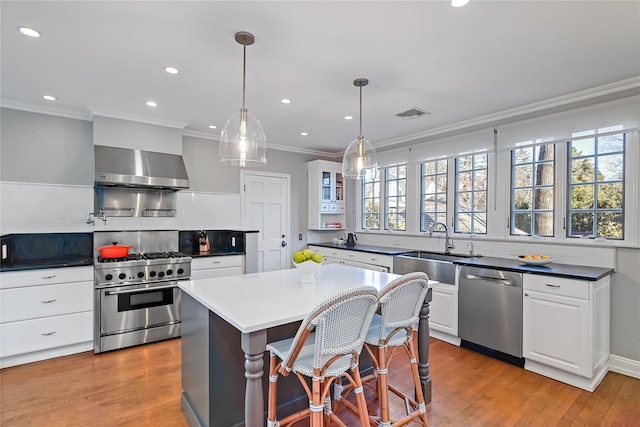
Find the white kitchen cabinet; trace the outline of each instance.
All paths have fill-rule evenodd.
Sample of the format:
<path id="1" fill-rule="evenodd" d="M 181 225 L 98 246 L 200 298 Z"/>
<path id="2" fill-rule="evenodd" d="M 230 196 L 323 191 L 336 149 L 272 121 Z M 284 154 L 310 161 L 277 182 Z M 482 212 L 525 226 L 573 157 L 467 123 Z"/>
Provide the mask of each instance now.
<path id="1" fill-rule="evenodd" d="M 430 335 L 441 340 L 451 343 L 455 345 L 460 345 L 460 340 L 458 337 L 458 287 L 453 284 L 439 284 L 433 288 L 432 295 L 432 300 L 430 304 L 430 314 L 429 319 Z"/>
<path id="2" fill-rule="evenodd" d="M 373 270 L 389 272 L 392 268 L 393 264 L 393 260 L 392 256 L 367 252 L 339 249 L 310 245 L 309 247 L 313 252 L 320 251 L 323 255 L 326 263 L 338 263 L 348 265 L 352 265 Z"/>
<path id="3" fill-rule="evenodd" d="M 217 256 L 193 258 L 191 266 L 191 280 L 237 275 L 240 275 L 244 273 L 244 255 L 230 255 L 228 256 Z"/>
<path id="4" fill-rule="evenodd" d="M 316 160 L 307 163 L 308 175 L 308 228 L 316 230 L 341 229 L 345 228 L 345 201 L 344 182 L 342 176 L 342 164 L 340 163 L 321 160 Z"/>
<path id="5" fill-rule="evenodd" d="M 579 280 L 529 274 L 524 274 L 523 283 L 523 355 L 526 369 L 590 391 L 594 390 L 607 372 L 609 353 L 610 276 L 595 281 Z"/>
<path id="6" fill-rule="evenodd" d="M 0 273 L 1 288 L 0 293 L 0 330 L 2 341 L 0 348 L 0 367 L 7 367 L 85 351 L 93 350 L 93 296 L 94 288 L 92 266 L 81 267 L 48 269 L 8 272 Z"/>

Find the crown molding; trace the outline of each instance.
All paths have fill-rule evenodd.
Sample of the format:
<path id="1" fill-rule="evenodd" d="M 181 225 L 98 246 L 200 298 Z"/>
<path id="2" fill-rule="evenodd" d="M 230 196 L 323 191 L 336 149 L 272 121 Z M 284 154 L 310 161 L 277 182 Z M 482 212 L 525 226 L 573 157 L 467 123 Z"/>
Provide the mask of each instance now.
<path id="1" fill-rule="evenodd" d="M 39 105 L 23 103 L 9 100 L 2 99 L 0 102 L 0 107 L 35 113 L 85 121 L 92 121 L 88 111 L 69 110 L 65 109 Z"/>
<path id="2" fill-rule="evenodd" d="M 425 131 L 373 143 L 375 148 L 394 148 L 406 143 L 428 140 L 437 137 L 447 136 L 465 131 L 471 131 L 531 118 L 570 109 L 613 100 L 640 94 L 640 75 L 632 78 L 565 95 L 518 107 L 435 128 Z"/>
<path id="3" fill-rule="evenodd" d="M 180 129 L 183 130 L 189 123 L 168 120 L 127 114 L 126 113 L 116 112 L 88 106 L 90 114 L 90 120 L 93 120 L 93 116 L 98 116 L 116 119 L 132 121 L 141 123 L 161 126 Z"/>

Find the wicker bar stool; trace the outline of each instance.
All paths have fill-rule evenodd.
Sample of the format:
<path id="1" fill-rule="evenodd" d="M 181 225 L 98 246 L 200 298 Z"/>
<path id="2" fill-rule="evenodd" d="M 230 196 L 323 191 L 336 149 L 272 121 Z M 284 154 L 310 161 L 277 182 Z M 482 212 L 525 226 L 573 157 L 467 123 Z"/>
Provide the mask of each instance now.
<path id="1" fill-rule="evenodd" d="M 346 426 L 331 410 L 330 387 L 334 380 L 341 380 L 344 376 L 356 392 L 357 410 L 362 425 L 368 425 L 369 421 L 358 365 L 361 350 L 377 306 L 378 297 L 377 290 L 372 287 L 360 287 L 341 292 L 325 300 L 306 316 L 293 338 L 268 344 L 266 349 L 270 351 L 270 365 L 268 411 L 267 427 L 272 427 L 289 425 L 309 415 L 311 427 L 319 427 L 334 421 L 340 426 Z M 276 415 L 277 397 L 277 382 L 279 373 L 285 376 L 291 372 L 295 373 L 309 397 L 309 408 L 279 420 Z M 307 377 L 312 381 L 309 386 Z"/>
<path id="2" fill-rule="evenodd" d="M 375 315 L 365 341 L 365 348 L 372 358 L 374 365 L 374 373 L 362 378 L 363 383 L 367 383 L 377 378 L 375 393 L 379 399 L 379 417 L 371 417 L 371 421 L 381 427 L 400 426 L 415 420 L 427 427 L 426 406 L 418 372 L 417 359 L 414 342 L 417 338 L 417 329 L 420 312 L 428 290 L 428 276 L 421 272 L 407 274 L 387 284 L 378 294 L 380 313 Z M 409 357 L 414 385 L 416 401 L 388 383 L 388 367 L 395 350 L 401 347 L 405 349 Z M 389 396 L 390 391 L 404 400 L 407 411 L 406 416 L 395 420 L 390 419 Z M 338 411 L 339 406 L 353 389 L 349 384 L 336 392 L 334 410 Z M 345 405 L 351 410 L 351 405 Z"/>

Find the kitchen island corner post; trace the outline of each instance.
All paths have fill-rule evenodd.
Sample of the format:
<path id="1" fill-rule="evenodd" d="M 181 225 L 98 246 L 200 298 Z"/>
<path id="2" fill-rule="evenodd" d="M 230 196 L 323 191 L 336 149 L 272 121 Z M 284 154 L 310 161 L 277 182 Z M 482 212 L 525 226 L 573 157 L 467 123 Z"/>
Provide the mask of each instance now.
<path id="1" fill-rule="evenodd" d="M 430 287 L 419 315 L 418 356 L 418 369 L 424 397 L 426 405 L 432 401 L 432 385 L 429 373 L 430 373 L 429 358 L 429 343 L 430 345 L 429 328 L 430 302 L 432 301 L 432 288 Z"/>
<path id="2" fill-rule="evenodd" d="M 264 373 L 263 366 L 263 355 L 266 348 L 267 335 L 266 330 L 260 330 L 249 333 L 242 333 L 241 340 L 241 347 L 245 354 L 245 376 L 246 380 L 245 397 L 245 426 L 250 427 L 262 427 L 265 422 L 264 400 L 262 386 L 262 378 Z"/>

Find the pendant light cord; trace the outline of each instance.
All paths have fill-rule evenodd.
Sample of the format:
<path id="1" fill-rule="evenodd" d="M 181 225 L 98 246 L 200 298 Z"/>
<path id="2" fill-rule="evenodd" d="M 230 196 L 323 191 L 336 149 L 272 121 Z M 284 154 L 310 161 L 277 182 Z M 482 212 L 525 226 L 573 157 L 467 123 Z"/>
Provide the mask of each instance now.
<path id="1" fill-rule="evenodd" d="M 246 45 L 243 45 L 243 77 L 242 104 L 242 109 L 244 112 L 245 108 L 245 93 L 246 73 Z"/>
<path id="2" fill-rule="evenodd" d="M 363 134 L 362 129 L 362 86 L 360 86 L 360 120 L 360 124 L 359 135 L 362 139 Z"/>

